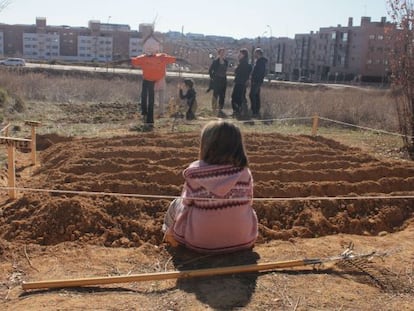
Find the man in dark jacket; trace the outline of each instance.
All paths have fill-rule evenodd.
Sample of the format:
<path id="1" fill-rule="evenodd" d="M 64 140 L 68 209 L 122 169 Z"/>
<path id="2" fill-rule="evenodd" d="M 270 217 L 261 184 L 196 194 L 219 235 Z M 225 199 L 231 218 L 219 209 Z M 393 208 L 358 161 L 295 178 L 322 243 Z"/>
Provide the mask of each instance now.
<path id="1" fill-rule="evenodd" d="M 238 57 L 239 63 L 235 70 L 235 74 L 234 85 L 232 95 L 232 100 L 233 116 L 238 117 L 245 112 L 242 108 L 243 106 L 243 102 L 247 102 L 245 97 L 247 84 L 252 70 L 252 66 L 248 62 L 248 49 L 240 49 Z"/>
<path id="2" fill-rule="evenodd" d="M 266 73 L 266 69 L 267 59 L 263 55 L 263 50 L 260 48 L 256 48 L 254 52 L 255 62 L 252 73 L 251 78 L 251 86 L 249 95 L 251 103 L 252 117 L 260 117 L 260 108 L 261 104 L 260 99 L 260 90 Z"/>
<path id="3" fill-rule="evenodd" d="M 212 81 L 213 91 L 212 105 L 213 113 L 218 113 L 219 117 L 223 114 L 222 110 L 224 106 L 225 96 L 227 85 L 227 74 L 228 62 L 225 58 L 225 49 L 221 47 L 218 51 L 218 55 L 216 59 L 212 63 L 209 69 L 209 74 Z M 217 108 L 219 109 L 217 112 Z"/>

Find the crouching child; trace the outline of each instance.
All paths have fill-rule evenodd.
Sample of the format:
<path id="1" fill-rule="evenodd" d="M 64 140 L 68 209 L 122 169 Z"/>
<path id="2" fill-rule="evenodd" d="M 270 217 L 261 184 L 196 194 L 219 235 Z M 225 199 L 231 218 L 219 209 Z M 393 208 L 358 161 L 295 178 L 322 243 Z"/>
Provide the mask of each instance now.
<path id="1" fill-rule="evenodd" d="M 186 102 L 186 119 L 189 120 L 193 120 L 196 118 L 195 113 L 197 108 L 196 93 L 194 89 L 194 84 L 192 80 L 190 79 L 184 79 L 184 81 L 179 87 L 179 95 L 180 99 L 184 100 L 185 98 Z"/>

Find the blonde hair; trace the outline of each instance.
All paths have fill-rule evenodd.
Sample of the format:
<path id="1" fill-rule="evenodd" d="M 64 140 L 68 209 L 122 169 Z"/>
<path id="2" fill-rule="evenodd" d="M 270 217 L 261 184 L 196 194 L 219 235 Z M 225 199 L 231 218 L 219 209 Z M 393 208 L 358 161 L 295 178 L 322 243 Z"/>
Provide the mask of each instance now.
<path id="1" fill-rule="evenodd" d="M 200 150 L 199 158 L 208 164 L 231 165 L 238 167 L 248 167 L 248 158 L 247 158 L 244 146 L 243 139 L 240 129 L 235 124 L 225 121 L 211 121 L 205 125 L 201 133 Z"/>

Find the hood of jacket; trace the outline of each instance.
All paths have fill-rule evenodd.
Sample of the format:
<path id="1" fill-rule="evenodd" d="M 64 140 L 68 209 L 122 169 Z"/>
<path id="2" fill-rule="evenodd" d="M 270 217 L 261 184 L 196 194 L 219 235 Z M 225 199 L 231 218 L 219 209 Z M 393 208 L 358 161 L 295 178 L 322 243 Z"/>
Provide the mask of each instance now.
<path id="1" fill-rule="evenodd" d="M 246 168 L 235 167 L 231 165 L 210 165 L 202 161 L 194 161 L 188 168 L 184 170 L 183 175 L 188 185 L 194 189 L 202 187 L 217 196 L 222 197 L 229 193 L 236 184 L 237 182 L 241 180 L 248 169 Z"/>

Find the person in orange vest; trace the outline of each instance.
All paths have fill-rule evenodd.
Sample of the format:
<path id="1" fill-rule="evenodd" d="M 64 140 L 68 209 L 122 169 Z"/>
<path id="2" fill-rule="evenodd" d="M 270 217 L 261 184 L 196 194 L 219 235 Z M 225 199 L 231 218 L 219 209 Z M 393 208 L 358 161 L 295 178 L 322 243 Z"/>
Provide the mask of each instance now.
<path id="1" fill-rule="evenodd" d="M 177 58 L 164 53 L 148 53 L 130 59 L 133 67 L 140 67 L 143 72 L 143 77 L 141 97 L 141 113 L 144 119 L 144 130 L 152 130 L 154 122 L 154 88 L 155 82 L 160 80 L 166 75 L 166 66 L 175 62 Z"/>

